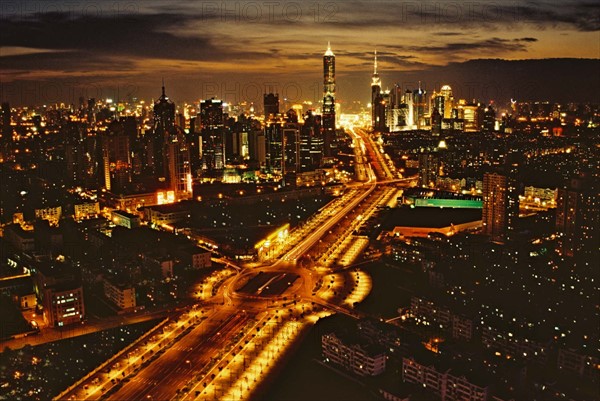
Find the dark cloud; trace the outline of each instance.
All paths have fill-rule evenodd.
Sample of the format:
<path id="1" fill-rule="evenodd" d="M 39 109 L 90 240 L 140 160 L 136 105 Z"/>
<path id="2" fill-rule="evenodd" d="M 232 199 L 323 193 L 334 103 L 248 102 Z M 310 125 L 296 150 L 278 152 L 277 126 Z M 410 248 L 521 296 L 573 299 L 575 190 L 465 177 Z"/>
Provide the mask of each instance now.
<path id="1" fill-rule="evenodd" d="M 458 27 L 475 30 L 485 28 L 499 29 L 519 25 L 533 25 L 539 29 L 560 27 L 578 31 L 600 31 L 600 5 L 596 2 L 588 0 L 565 3 L 554 1 L 544 1 L 523 3 L 519 1 L 501 0 L 490 2 L 443 2 L 426 0 L 417 2 L 409 1 L 375 1 L 371 2 L 355 1 L 346 1 L 339 4 L 339 18 L 331 23 L 341 26 L 351 23 L 353 28 L 360 29 L 377 26 L 388 27 L 410 24 L 411 29 L 420 30 L 441 27 Z M 457 35 L 455 31 L 450 35 Z"/>
<path id="2" fill-rule="evenodd" d="M 534 38 L 503 39 L 494 37 L 489 39 L 469 42 L 451 42 L 438 45 L 434 45 L 399 47 L 406 50 L 424 53 L 443 53 L 447 52 L 456 56 L 461 53 L 467 53 L 476 52 L 484 54 L 488 53 L 492 53 L 500 51 L 527 51 L 527 43 L 535 42 L 538 40 Z"/>
<path id="3" fill-rule="evenodd" d="M 37 53 L 18 55 L 0 57 L 0 68 L 4 71 L 12 70 L 33 71 L 49 71 L 79 73 L 85 73 L 96 70 L 107 70 L 113 72 L 119 72 L 132 71 L 136 64 L 131 60 L 126 58 L 113 56 L 111 57 L 93 52 L 77 50 L 79 51 L 63 51 L 48 53 Z"/>
<path id="4" fill-rule="evenodd" d="M 0 1 L 0 46 L 18 48 L 0 55 L 1 84 L 39 79 L 82 81 L 91 80 L 99 85 L 122 81 L 140 83 L 139 94 L 154 96 L 160 88 L 160 76 L 170 77 L 169 95 L 180 100 L 202 97 L 203 82 L 213 80 L 226 89 L 233 82 L 242 86 L 249 80 L 305 80 L 317 89 L 315 99 L 320 97 L 320 84 L 312 85 L 322 80 L 322 56 L 328 39 L 337 57 L 340 91 L 368 98 L 374 48 L 378 50 L 381 75 L 411 71 L 416 80 L 419 71 L 431 71 L 432 66 L 486 57 L 505 58 L 526 53 L 533 58 L 555 57 L 554 50 L 569 48 L 569 55 L 588 57 L 599 44 L 579 39 L 592 36 L 587 32 L 600 30 L 600 2 L 574 0 L 565 5 L 555 1 L 495 0 L 491 2 L 457 2 L 400 0 L 374 1 L 344 0 L 321 2 L 278 1 L 273 18 L 267 17 L 266 2 L 226 0 L 193 2 L 148 0 L 124 3 L 113 0 L 81 0 L 61 3 L 62 8 L 45 7 L 58 2 L 36 2 L 40 6 L 21 7 L 19 2 L 13 0 L 14 13 Z M 253 4 L 262 7 L 262 17 L 255 21 L 236 7 Z M 549 42 L 550 31 L 539 35 L 537 31 L 555 29 L 562 35 L 568 34 L 559 48 Z M 292 3 L 301 8 L 303 17 L 297 19 L 280 11 Z M 443 75 L 437 69 L 430 76 Z M 567 67 L 563 73 L 572 73 Z M 31 53 L 18 55 L 19 51 Z"/>
<path id="5" fill-rule="evenodd" d="M 526 42 L 537 42 L 538 40 L 537 38 L 529 37 L 525 37 L 518 39 L 519 41 Z"/>
<path id="6" fill-rule="evenodd" d="M 458 32 L 443 31 L 441 32 L 435 32 L 434 35 L 439 36 L 460 36 L 464 35 L 464 33 Z"/>
<path id="7" fill-rule="evenodd" d="M 167 14 L 155 15 L 142 14 L 109 16 L 73 15 L 69 13 L 47 13 L 27 16 L 22 19 L 8 20 L 3 21 L 3 32 L 0 36 L 0 46 L 13 46 L 70 51 L 85 51 L 113 55 L 126 55 L 134 57 L 180 60 L 216 60 L 264 57 L 265 53 L 261 52 L 238 50 L 222 44 L 216 45 L 210 34 L 198 33 L 193 36 L 177 35 L 173 32 L 195 19 L 190 15 Z"/>

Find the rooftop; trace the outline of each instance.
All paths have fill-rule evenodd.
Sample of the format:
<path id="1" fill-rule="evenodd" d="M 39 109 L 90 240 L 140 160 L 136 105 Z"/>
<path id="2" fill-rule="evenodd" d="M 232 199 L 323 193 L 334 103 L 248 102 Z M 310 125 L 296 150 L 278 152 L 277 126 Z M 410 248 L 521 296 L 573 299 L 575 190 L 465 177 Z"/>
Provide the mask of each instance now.
<path id="1" fill-rule="evenodd" d="M 114 214 L 115 214 L 131 219 L 139 218 L 139 216 L 122 210 L 115 210 L 111 212 Z"/>
<path id="2" fill-rule="evenodd" d="M 402 207 L 391 209 L 383 212 L 382 219 L 384 229 L 391 230 L 395 227 L 399 226 L 404 227 L 425 227 L 438 228 L 447 227 L 452 224 L 456 225 L 481 220 L 482 210 L 478 209 L 418 208 Z"/>

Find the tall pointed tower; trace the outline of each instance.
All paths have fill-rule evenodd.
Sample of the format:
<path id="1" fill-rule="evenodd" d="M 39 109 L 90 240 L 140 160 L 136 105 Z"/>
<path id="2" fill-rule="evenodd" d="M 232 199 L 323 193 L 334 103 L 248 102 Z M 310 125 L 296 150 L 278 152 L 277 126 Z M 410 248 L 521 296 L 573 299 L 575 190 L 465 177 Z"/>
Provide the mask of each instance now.
<path id="1" fill-rule="evenodd" d="M 166 95 L 164 81 L 163 79 L 161 95 L 154 104 L 153 109 L 153 134 L 149 136 L 147 165 L 152 169 L 157 178 L 168 178 L 168 165 L 167 154 L 165 147 L 174 128 L 175 124 L 175 104 Z"/>
<path id="2" fill-rule="evenodd" d="M 377 124 L 377 107 L 379 103 L 379 100 L 381 92 L 381 81 L 377 71 L 377 52 L 375 49 L 374 56 L 374 70 L 372 75 L 371 90 L 372 125 L 374 129 Z"/>
<path id="3" fill-rule="evenodd" d="M 329 41 L 328 46 L 323 58 L 324 74 L 323 104 L 322 111 L 323 118 L 322 123 L 324 143 L 324 150 L 325 156 L 332 156 L 331 147 L 335 133 L 335 123 L 336 119 L 335 102 L 335 56 L 331 49 Z"/>
<path id="4" fill-rule="evenodd" d="M 385 110 L 385 105 L 381 89 L 381 80 L 377 71 L 378 64 L 377 63 L 377 51 L 374 52 L 374 71 L 372 76 L 371 89 L 372 126 L 375 131 L 384 132 L 386 127 Z"/>

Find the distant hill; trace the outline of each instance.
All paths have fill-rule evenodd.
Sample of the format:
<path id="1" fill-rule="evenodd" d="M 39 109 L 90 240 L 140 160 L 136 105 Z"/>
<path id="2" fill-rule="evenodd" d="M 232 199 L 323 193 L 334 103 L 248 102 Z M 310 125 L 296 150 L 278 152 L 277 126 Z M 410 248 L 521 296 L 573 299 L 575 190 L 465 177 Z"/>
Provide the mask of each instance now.
<path id="1" fill-rule="evenodd" d="M 455 98 L 476 99 L 483 101 L 494 100 L 498 102 L 508 102 L 511 98 L 519 101 L 534 100 L 549 100 L 561 102 L 591 102 L 600 103 L 600 59 L 587 59 L 557 58 L 550 59 L 505 60 L 501 59 L 478 59 L 457 63 L 451 63 L 445 66 L 433 67 L 420 71 L 405 72 L 393 74 L 404 88 L 414 89 L 418 80 L 422 81 L 422 85 L 430 93 L 444 84 L 448 84 L 452 87 Z"/>

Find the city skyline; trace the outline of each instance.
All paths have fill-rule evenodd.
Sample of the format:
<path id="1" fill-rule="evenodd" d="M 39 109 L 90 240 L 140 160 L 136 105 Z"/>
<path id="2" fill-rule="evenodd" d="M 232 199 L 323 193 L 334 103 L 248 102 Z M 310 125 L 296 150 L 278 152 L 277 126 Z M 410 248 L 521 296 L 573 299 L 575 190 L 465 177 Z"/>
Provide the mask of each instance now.
<path id="1" fill-rule="evenodd" d="M 556 78 L 556 58 L 570 58 L 560 70 L 563 79 L 586 100 L 591 96 L 581 78 L 582 71 L 591 71 L 598 63 L 598 47 L 587 45 L 598 41 L 598 6 L 590 2 L 576 2 L 567 9 L 551 3 L 540 4 L 499 2 L 493 4 L 437 2 L 424 3 L 402 2 L 323 2 L 310 5 L 296 2 L 213 2 L 165 7 L 156 2 L 131 3 L 85 2 L 74 3 L 41 3 L 5 4 L 1 10 L 6 33 L 0 39 L 0 66 L 2 70 L 2 98 L 16 105 L 76 101 L 78 97 L 155 98 L 158 77 L 165 77 L 172 97 L 181 101 L 195 101 L 212 97 L 258 102 L 269 86 L 276 87 L 282 96 L 295 100 L 320 101 L 319 76 L 315 67 L 329 40 L 338 60 L 338 97 L 342 102 L 369 101 L 368 85 L 372 69 L 372 52 L 377 49 L 383 89 L 397 83 L 415 90 L 419 79 L 430 93 L 446 82 L 454 87 L 463 86 L 464 97 L 472 96 L 485 101 L 510 99 L 531 100 L 534 91 L 521 89 L 528 86 L 546 89 L 545 97 L 553 97 L 549 86 L 561 97 L 561 82 L 546 86 Z M 503 76 L 501 71 L 512 68 L 521 72 L 517 78 Z M 489 70 L 499 72 L 494 78 L 486 77 Z M 523 64 L 523 60 L 534 60 L 531 68 Z M 485 65 L 475 60 L 490 59 Z M 360 30 L 359 38 L 350 34 Z"/>
<path id="2" fill-rule="evenodd" d="M 569 4 L 500 0 L 495 3 L 437 1 L 225 1 L 175 2 L 106 0 L 71 2 L 0 2 L 0 193 L 0 399 L 52 401 L 345 400 L 465 401 L 600 400 L 600 98 L 600 5 L 584 0 Z"/>

